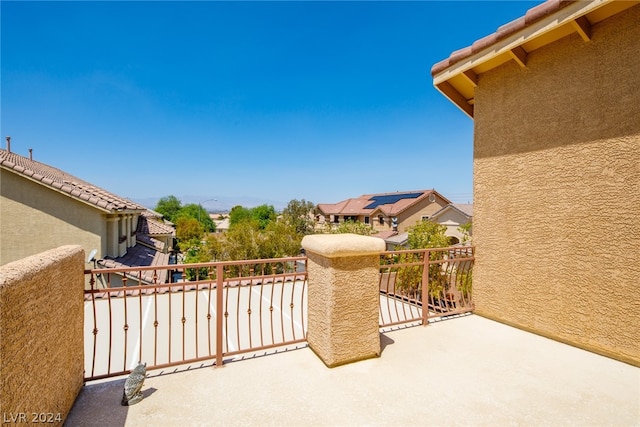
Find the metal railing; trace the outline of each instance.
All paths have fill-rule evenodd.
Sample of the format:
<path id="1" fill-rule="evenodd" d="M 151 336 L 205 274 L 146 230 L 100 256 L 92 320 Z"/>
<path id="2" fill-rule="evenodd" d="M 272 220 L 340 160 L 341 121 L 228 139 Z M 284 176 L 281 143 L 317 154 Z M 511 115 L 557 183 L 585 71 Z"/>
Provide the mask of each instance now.
<path id="1" fill-rule="evenodd" d="M 214 360 L 217 366 L 221 366 L 225 357 L 306 341 L 306 292 L 307 278 L 305 257 L 143 267 L 96 269 L 84 271 L 89 278 L 89 289 L 85 291 L 85 338 L 85 361 L 85 381 L 126 374 L 140 361 L 146 362 L 148 370 L 209 360 Z M 156 283 L 162 272 L 168 275 L 170 283 Z"/>
<path id="2" fill-rule="evenodd" d="M 307 257 L 141 267 L 93 269 L 85 271 L 89 286 L 85 293 L 85 381 L 127 374 L 140 361 L 147 362 L 147 369 L 158 369 L 174 366 L 209 361 L 220 367 L 227 357 L 306 342 L 307 298 Z M 474 247 L 445 248 L 383 252 L 380 258 L 380 299 L 379 322 L 381 328 L 412 323 L 428 324 L 429 319 L 472 311 L 472 268 L 474 260 Z M 159 283 L 160 277 L 166 277 L 169 283 Z"/>
<path id="3" fill-rule="evenodd" d="M 415 250 L 389 251 L 381 254 L 380 277 L 380 328 L 409 323 L 421 323 L 426 325 L 430 318 L 466 313 L 473 311 L 472 290 L 472 269 L 474 261 L 474 247 L 469 246 Z"/>

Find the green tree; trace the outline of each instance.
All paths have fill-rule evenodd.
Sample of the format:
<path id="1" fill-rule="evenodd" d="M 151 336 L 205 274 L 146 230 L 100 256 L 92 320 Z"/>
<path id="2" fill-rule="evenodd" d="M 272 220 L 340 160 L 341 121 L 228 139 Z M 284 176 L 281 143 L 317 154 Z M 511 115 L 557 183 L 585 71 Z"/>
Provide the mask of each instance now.
<path id="1" fill-rule="evenodd" d="M 251 213 L 249 209 L 239 205 L 235 205 L 231 210 L 229 214 L 229 224 L 231 229 L 238 224 L 246 220 L 251 220 Z"/>
<path id="2" fill-rule="evenodd" d="M 176 220 L 181 217 L 193 218 L 199 222 L 202 226 L 205 232 L 215 232 L 216 227 L 214 222 L 210 217 L 208 212 L 199 204 L 187 204 L 180 209 L 176 216 Z"/>
<path id="3" fill-rule="evenodd" d="M 421 258 L 427 254 L 413 252 L 403 253 L 398 256 L 398 262 L 404 264 L 413 264 L 400 269 L 397 273 L 397 287 L 405 293 L 413 298 L 420 299 L 421 288 L 424 262 Z M 446 230 L 446 226 L 428 220 L 419 222 L 408 230 L 408 243 L 409 249 L 421 249 L 445 247 L 449 247 L 449 239 L 445 234 Z M 441 264 L 431 264 L 429 267 L 429 281 L 430 285 L 429 294 L 431 298 L 435 298 L 442 293 L 447 285 L 447 278 L 441 268 Z M 434 251 L 429 254 L 430 260 L 435 261 L 444 258 L 444 253 Z"/>
<path id="4" fill-rule="evenodd" d="M 171 222 L 175 222 L 177 215 L 182 208 L 181 201 L 173 195 L 169 195 L 160 199 L 157 203 L 154 209 L 157 212 L 163 215 L 167 220 Z"/>
<path id="5" fill-rule="evenodd" d="M 260 230 L 264 230 L 269 224 L 276 221 L 277 215 L 273 206 L 264 204 L 255 207 L 250 210 L 252 218 L 258 223 Z"/>
<path id="6" fill-rule="evenodd" d="M 300 255 L 301 242 L 303 235 L 296 230 L 295 226 L 285 221 L 275 221 L 268 224 L 263 232 L 264 238 L 261 242 L 260 254 L 261 258 L 277 258 L 295 256 Z"/>
<path id="7" fill-rule="evenodd" d="M 275 210 L 273 206 L 264 204 L 250 209 L 238 205 L 232 208 L 229 215 L 229 219 L 230 229 L 245 221 L 251 221 L 255 222 L 260 230 L 264 230 L 270 222 L 274 222 L 277 218 Z"/>
<path id="8" fill-rule="evenodd" d="M 470 241 L 471 239 L 471 233 L 472 223 L 471 221 L 469 222 L 461 225 L 456 229 L 462 234 L 462 238 L 461 243 L 464 244 Z"/>
<path id="9" fill-rule="evenodd" d="M 293 226 L 297 233 L 304 235 L 312 234 L 314 231 L 314 223 L 315 225 L 314 217 L 315 205 L 311 202 L 307 201 L 304 199 L 301 200 L 293 199 L 287 205 L 282 212 L 283 220 L 292 226 Z"/>
<path id="10" fill-rule="evenodd" d="M 334 228 L 329 224 L 330 230 L 329 232 L 333 234 L 339 234 L 350 233 L 368 236 L 372 235 L 373 229 L 370 224 L 366 224 L 359 221 L 348 220 L 341 223 L 338 226 Z"/>
<path id="11" fill-rule="evenodd" d="M 408 229 L 408 243 L 409 249 L 419 249 L 443 247 L 449 246 L 449 239 L 445 234 L 446 230 L 446 226 L 427 220 L 425 221 L 421 221 Z"/>
<path id="12" fill-rule="evenodd" d="M 196 219 L 185 216 L 180 216 L 176 221 L 176 237 L 178 240 L 178 245 L 181 251 L 184 252 L 193 247 L 200 247 L 200 242 L 204 234 L 204 229 L 201 223 Z"/>
<path id="13" fill-rule="evenodd" d="M 224 236 L 224 241 L 222 253 L 225 260 L 247 260 L 260 258 L 259 246 L 262 238 L 258 224 L 254 221 L 249 219 L 240 222 L 236 224 L 227 231 Z"/>

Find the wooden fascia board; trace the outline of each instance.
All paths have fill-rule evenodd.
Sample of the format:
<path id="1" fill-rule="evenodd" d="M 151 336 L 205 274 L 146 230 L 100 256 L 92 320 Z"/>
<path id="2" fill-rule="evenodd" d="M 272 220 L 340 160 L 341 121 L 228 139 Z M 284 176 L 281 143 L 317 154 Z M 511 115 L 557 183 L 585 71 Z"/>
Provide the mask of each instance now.
<path id="1" fill-rule="evenodd" d="M 520 46 L 527 41 L 545 34 L 550 31 L 558 27 L 577 20 L 592 11 L 602 6 L 616 0 L 596 0 L 589 2 L 577 1 L 569 5 L 514 34 L 453 65 L 442 71 L 433 77 L 434 84 L 437 88 L 441 83 L 445 82 L 455 76 L 463 73 L 486 61 L 506 53 L 513 55 L 511 51 Z"/>
<path id="2" fill-rule="evenodd" d="M 436 88 L 448 98 L 452 101 L 464 112 L 472 118 L 474 106 L 447 81 L 444 81 L 436 84 Z"/>

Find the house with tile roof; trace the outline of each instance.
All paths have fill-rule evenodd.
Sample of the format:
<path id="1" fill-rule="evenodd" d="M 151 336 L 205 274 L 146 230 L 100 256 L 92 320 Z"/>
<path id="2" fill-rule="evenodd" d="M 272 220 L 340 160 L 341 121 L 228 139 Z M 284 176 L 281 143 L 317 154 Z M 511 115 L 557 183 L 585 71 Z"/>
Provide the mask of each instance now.
<path id="1" fill-rule="evenodd" d="M 173 245 L 174 230 L 172 225 L 163 221 L 160 215 L 132 201 L 112 193 L 49 165 L 33 160 L 32 156 L 26 157 L 11 151 L 9 138 L 7 138 L 7 149 L 0 149 L 0 265 L 67 244 L 80 244 L 88 255 L 95 249 L 96 266 L 109 267 L 118 267 L 163 264 L 169 264 L 169 253 Z"/>
<path id="2" fill-rule="evenodd" d="M 433 214 L 429 219 L 432 221 L 445 226 L 446 228 L 445 235 L 449 236 L 451 244 L 467 243 L 464 239 L 469 239 L 472 235 L 472 227 L 469 231 L 469 235 L 466 237 L 460 229 L 461 226 L 472 223 L 473 213 L 473 204 L 459 204 L 451 203 Z"/>
<path id="3" fill-rule="evenodd" d="M 473 204 L 457 204 L 451 203 L 431 215 L 427 215 L 423 216 L 422 220 L 429 220 L 445 226 L 445 235 L 449 237 L 449 241 L 452 246 L 459 245 L 467 245 L 471 244 L 472 228 L 470 228 L 467 236 L 461 230 L 461 226 L 468 224 L 472 224 L 473 208 Z M 381 232 L 373 236 L 385 239 L 386 250 L 392 251 L 408 246 L 409 233 L 406 231 L 402 232 Z"/>
<path id="4" fill-rule="evenodd" d="M 640 242 L 640 72 L 640 1 L 556 1 L 541 2 L 522 17 L 500 27 L 497 31 L 455 52 L 431 68 L 434 86 L 474 121 L 474 214 L 473 229 L 476 261 L 473 274 L 475 313 L 640 366 L 640 293 L 638 289 Z"/>
<path id="5" fill-rule="evenodd" d="M 345 221 L 358 221 L 362 223 L 371 225 L 374 231 L 384 237 L 403 232 L 420 221 L 427 218 L 449 204 L 449 200 L 435 190 L 425 190 L 409 191 L 389 193 L 367 194 L 354 198 L 347 199 L 333 204 L 317 204 L 316 227 L 321 229 L 327 225 L 338 224 Z"/>

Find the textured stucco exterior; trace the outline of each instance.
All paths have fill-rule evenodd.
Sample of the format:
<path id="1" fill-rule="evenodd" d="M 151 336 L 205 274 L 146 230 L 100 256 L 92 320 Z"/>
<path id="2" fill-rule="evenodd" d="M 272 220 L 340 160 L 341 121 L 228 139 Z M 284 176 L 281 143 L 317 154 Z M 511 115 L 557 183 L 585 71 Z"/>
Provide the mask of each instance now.
<path id="1" fill-rule="evenodd" d="M 61 247 L 5 265 L 0 268 L 0 386 L 0 413 L 13 415 L 26 414 L 27 421 L 31 422 L 33 414 L 53 414 L 54 421 L 58 415 L 64 420 L 83 384 L 84 357 L 83 352 L 83 324 L 84 252 L 81 247 L 73 245 Z"/>
<path id="2" fill-rule="evenodd" d="M 307 339 L 309 346 L 327 366 L 332 367 L 373 357 L 380 356 L 379 313 L 379 255 L 384 249 L 384 242 L 378 238 L 342 234 L 344 235 L 311 235 L 304 238 L 302 244 L 308 255 L 308 318 Z"/>
<path id="3" fill-rule="evenodd" d="M 67 196 L 49 189 L 39 184 L 23 178 L 11 172 L 0 169 L 0 219 L 0 263 L 4 264 L 63 245 L 72 244 L 80 244 L 87 252 L 96 247 L 100 254 L 106 253 L 106 244 L 102 247 L 101 236 L 106 234 L 106 224 L 100 211 L 88 205 L 72 199 Z"/>
<path id="4" fill-rule="evenodd" d="M 640 366 L 640 261 L 640 54 L 640 4 L 591 27 L 591 41 L 585 42 L 576 33 L 529 53 L 525 69 L 513 61 L 480 75 L 475 96 L 474 188 L 474 242 L 476 249 L 474 272 L 474 298 L 476 313 Z"/>
<path id="5" fill-rule="evenodd" d="M 139 213 L 128 213 L 108 212 L 88 203 L 83 202 L 9 170 L 0 167 L 0 266 L 62 245 L 79 244 L 88 254 L 92 249 L 97 249 L 96 259 L 106 256 L 116 257 L 125 255 L 128 248 L 137 244 L 135 234 Z"/>
<path id="6" fill-rule="evenodd" d="M 397 216 L 398 220 L 398 232 L 406 232 L 409 228 L 414 226 L 418 223 L 423 220 L 424 217 L 430 217 L 448 204 L 448 202 L 436 195 L 434 201 L 432 202 L 425 200 L 426 203 L 417 204 L 408 208 Z M 385 222 L 385 227 L 378 227 L 378 222 L 377 220 L 373 223 L 377 226 L 373 227 L 378 231 L 386 231 L 392 229 L 390 222 Z"/>

